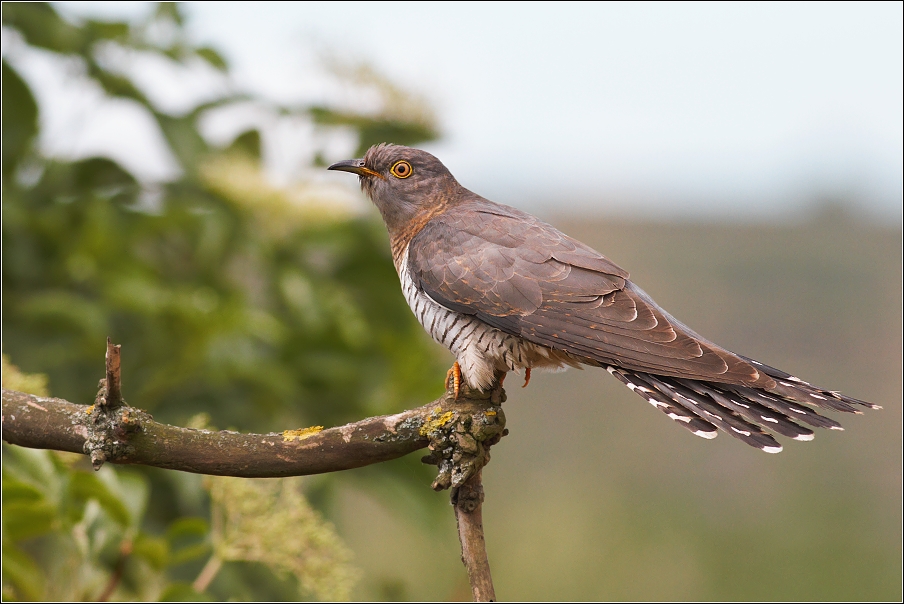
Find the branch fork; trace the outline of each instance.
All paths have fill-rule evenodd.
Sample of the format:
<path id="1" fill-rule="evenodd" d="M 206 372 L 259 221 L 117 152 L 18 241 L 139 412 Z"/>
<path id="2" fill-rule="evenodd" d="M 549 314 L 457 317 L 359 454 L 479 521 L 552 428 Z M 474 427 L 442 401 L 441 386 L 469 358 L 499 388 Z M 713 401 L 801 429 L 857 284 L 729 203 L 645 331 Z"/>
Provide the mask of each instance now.
<path id="1" fill-rule="evenodd" d="M 473 391 L 462 385 L 457 401 L 451 389 L 443 398 L 447 405 L 434 409 L 420 429 L 420 434 L 428 438 L 430 454 L 422 458 L 422 462 L 438 466 L 438 475 L 431 487 L 438 491 L 461 486 L 481 471 L 490 459 L 490 447 L 498 442 L 506 434 L 505 419 L 501 404 L 505 399 L 505 392 L 499 387 L 489 392 Z M 448 412 L 443 408 L 452 408 Z"/>
<path id="2" fill-rule="evenodd" d="M 98 471 L 107 460 L 115 461 L 128 457 L 134 452 L 129 443 L 129 435 L 141 430 L 142 419 L 152 420 L 151 416 L 143 412 L 128 407 L 122 398 L 120 357 L 121 345 L 114 345 L 107 337 L 106 366 L 106 377 L 100 380 L 94 405 L 85 410 L 90 419 L 86 423 L 88 436 L 83 447 L 83 452 L 90 457 L 93 468 Z"/>
<path id="3" fill-rule="evenodd" d="M 451 389 L 433 403 L 392 415 L 368 418 L 343 426 L 324 429 L 320 426 L 269 434 L 244 434 L 228 431 L 195 430 L 157 423 L 150 414 L 128 406 L 122 397 L 119 345 L 113 345 L 108 337 L 105 375 L 92 406 L 2 389 L 2 433 L 4 441 L 21 446 L 83 453 L 89 456 L 95 471 L 107 463 L 138 464 L 204 474 L 246 477 L 273 477 L 300 476 L 350 469 L 394 459 L 426 447 L 431 452 L 421 460 L 438 467 L 438 475 L 432 486 L 436 491 L 450 489 L 462 547 L 462 559 L 466 567 L 475 601 L 495 601 L 483 535 L 482 518 L 483 489 L 480 472 L 490 459 L 490 448 L 508 433 L 502 408 L 505 397 L 500 374 L 490 392 L 475 391 L 462 384 L 457 394 Z"/>

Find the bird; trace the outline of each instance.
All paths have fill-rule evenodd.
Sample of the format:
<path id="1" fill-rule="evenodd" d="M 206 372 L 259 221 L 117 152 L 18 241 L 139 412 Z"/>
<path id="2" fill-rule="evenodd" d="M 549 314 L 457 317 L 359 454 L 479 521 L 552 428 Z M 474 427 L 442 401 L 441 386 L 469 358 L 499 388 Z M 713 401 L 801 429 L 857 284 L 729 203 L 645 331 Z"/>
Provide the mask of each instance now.
<path id="1" fill-rule="evenodd" d="M 392 256 L 405 299 L 421 325 L 435 341 L 449 349 L 457 359 L 447 375 L 457 398 L 461 381 L 482 392 L 494 387 L 497 375 L 524 370 L 526 387 L 532 370 L 590 366 L 603 368 L 650 404 L 699 437 L 714 439 L 720 430 L 766 453 L 779 453 L 783 448 L 771 432 L 802 442 L 814 439 L 813 427 L 842 431 L 841 425 L 815 409 L 856 413 L 880 406 L 813 385 L 793 375 L 716 345 L 673 317 L 630 279 L 630 274 L 602 254 L 526 212 L 487 200 L 462 186 L 438 158 L 422 150 L 384 143 L 372 146 L 362 158 L 336 162 L 327 169 L 357 174 L 362 189 L 379 211 L 388 230 Z"/>

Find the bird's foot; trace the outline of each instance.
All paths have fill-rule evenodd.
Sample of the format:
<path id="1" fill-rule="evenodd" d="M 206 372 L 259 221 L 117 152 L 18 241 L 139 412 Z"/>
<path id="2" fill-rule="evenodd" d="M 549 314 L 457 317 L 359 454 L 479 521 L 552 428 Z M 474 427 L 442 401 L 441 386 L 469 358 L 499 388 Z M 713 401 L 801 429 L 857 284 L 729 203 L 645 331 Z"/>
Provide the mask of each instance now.
<path id="1" fill-rule="evenodd" d="M 525 381 L 522 387 L 522 388 L 526 388 L 528 385 L 530 381 L 531 377 L 531 369 L 532 368 L 528 367 L 525 370 Z"/>
<path id="2" fill-rule="evenodd" d="M 422 462 L 438 466 L 439 472 L 431 488 L 437 491 L 461 486 L 482 469 L 490 461 L 490 450 L 508 431 L 505 427 L 505 417 L 501 404 L 485 398 L 472 398 L 476 392 L 465 388 L 464 395 L 460 401 L 453 402 L 446 400 L 429 415 L 420 430 L 420 434 L 428 439 L 429 454 L 422 458 Z"/>
<path id="3" fill-rule="evenodd" d="M 461 379 L 461 369 L 459 364 L 456 360 L 453 365 L 447 372 L 445 383 L 446 388 L 452 387 L 454 394 L 454 399 L 458 400 L 460 391 Z M 450 383 L 450 378 L 451 380 L 451 386 Z"/>

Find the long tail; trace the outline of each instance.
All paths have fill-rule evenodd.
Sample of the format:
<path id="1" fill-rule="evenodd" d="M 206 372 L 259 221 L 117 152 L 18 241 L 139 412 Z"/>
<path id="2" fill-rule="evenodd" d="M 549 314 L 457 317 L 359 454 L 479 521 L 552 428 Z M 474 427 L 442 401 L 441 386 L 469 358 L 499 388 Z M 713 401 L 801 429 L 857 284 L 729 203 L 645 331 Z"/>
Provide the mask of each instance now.
<path id="1" fill-rule="evenodd" d="M 791 375 L 748 358 L 742 357 L 775 380 L 777 386 L 769 390 L 657 375 L 609 365 L 605 366 L 608 371 L 632 390 L 696 435 L 707 439 L 715 438 L 719 429 L 752 446 L 769 453 L 779 453 L 783 447 L 766 429 L 795 440 L 806 441 L 814 439 L 814 431 L 796 422 L 819 428 L 843 430 L 839 423 L 816 412 L 813 407 L 860 414 L 859 406 L 878 410 L 878 405 L 845 396 L 837 392 L 820 389 Z"/>

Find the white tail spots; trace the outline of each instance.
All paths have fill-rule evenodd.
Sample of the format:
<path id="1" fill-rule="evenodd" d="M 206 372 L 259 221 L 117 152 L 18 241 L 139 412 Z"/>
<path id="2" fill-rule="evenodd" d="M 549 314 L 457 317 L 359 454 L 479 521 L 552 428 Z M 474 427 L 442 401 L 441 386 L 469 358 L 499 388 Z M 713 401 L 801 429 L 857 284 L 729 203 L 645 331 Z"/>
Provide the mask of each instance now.
<path id="1" fill-rule="evenodd" d="M 700 437 L 707 439 L 714 439 L 718 435 L 718 431 L 708 431 L 699 430 L 694 432 L 694 434 Z"/>
<path id="2" fill-rule="evenodd" d="M 772 423 L 779 423 L 777 419 L 761 415 L 762 420 Z"/>
<path id="3" fill-rule="evenodd" d="M 812 441 L 814 438 L 814 434 L 810 433 L 812 434 L 801 434 L 797 436 L 794 437 L 794 440 L 803 441 Z"/>
<path id="4" fill-rule="evenodd" d="M 774 454 L 779 453 L 783 450 L 782 446 L 767 446 L 762 448 L 763 451 L 767 453 Z"/>
<path id="5" fill-rule="evenodd" d="M 731 429 L 735 432 L 744 436 L 749 436 L 752 434 L 748 431 L 742 430 L 736 428 L 732 426 Z"/>
<path id="6" fill-rule="evenodd" d="M 669 417 L 676 421 L 680 421 L 685 423 L 689 423 L 691 420 L 691 418 L 686 416 L 682 416 L 677 414 L 672 413 L 668 413 Z"/>

